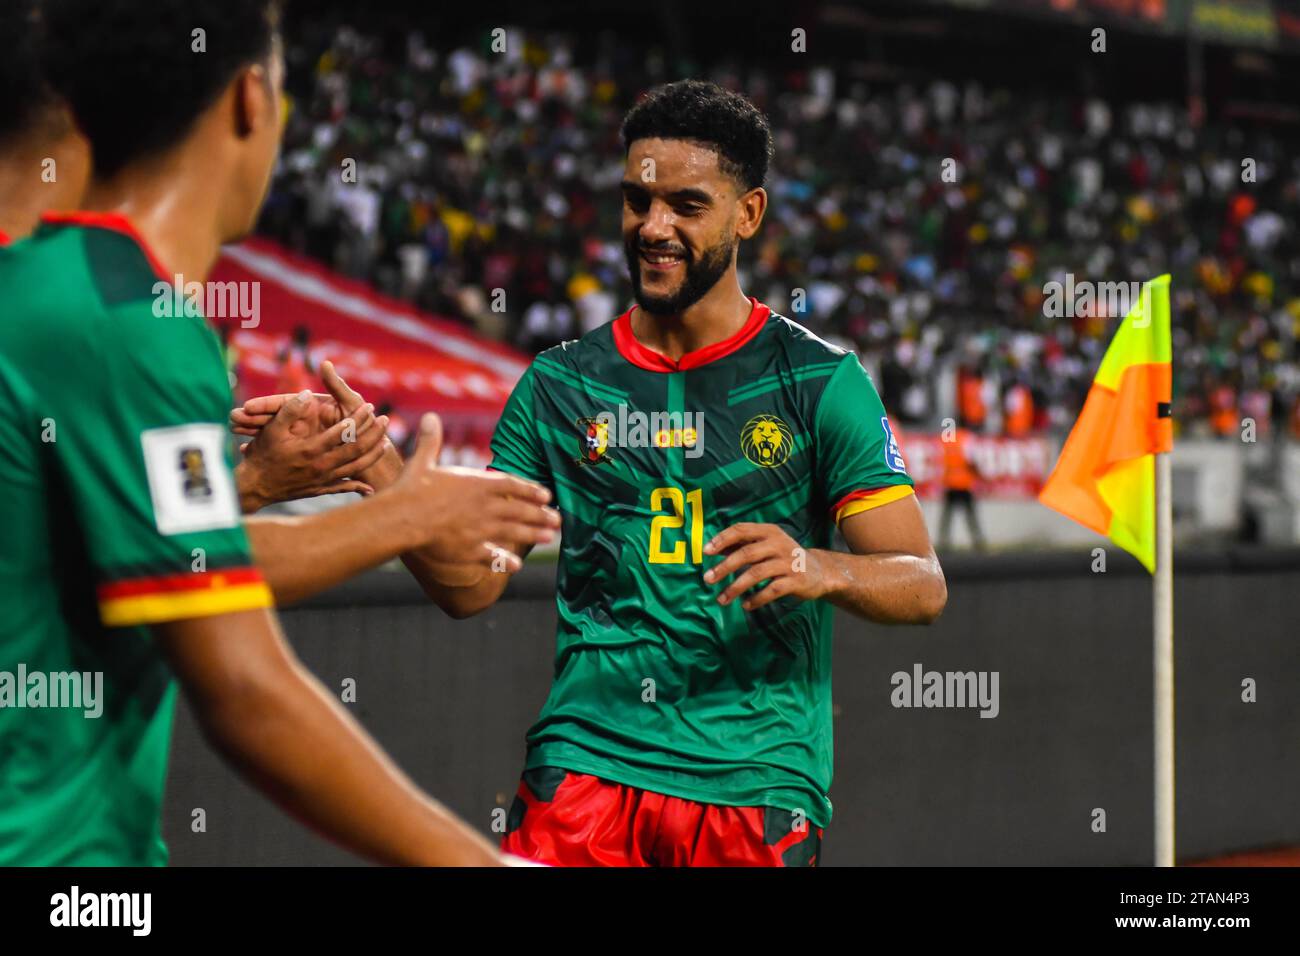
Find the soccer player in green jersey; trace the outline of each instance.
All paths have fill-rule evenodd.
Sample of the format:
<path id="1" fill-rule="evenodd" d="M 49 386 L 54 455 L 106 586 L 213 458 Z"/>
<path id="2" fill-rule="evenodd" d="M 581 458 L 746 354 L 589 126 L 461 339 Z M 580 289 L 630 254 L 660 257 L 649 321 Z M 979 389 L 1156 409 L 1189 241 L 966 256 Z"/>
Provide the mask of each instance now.
<path id="1" fill-rule="evenodd" d="M 930 623 L 946 605 L 947 589 L 886 412 L 859 360 L 744 294 L 737 279 L 737 245 L 758 232 L 768 201 L 763 187 L 772 148 L 767 120 L 748 100 L 711 84 L 688 80 L 655 89 L 630 111 L 624 122 L 623 237 L 637 305 L 600 329 L 540 354 L 516 386 L 494 433 L 492 467 L 553 488 L 563 520 L 557 587 L 558 633 L 553 688 L 527 738 L 527 760 L 503 846 L 515 854 L 558 865 L 804 865 L 815 862 L 831 810 L 831 605 L 880 623 Z M 455 617 L 476 613 L 501 597 L 505 577 L 428 561 L 416 569 L 431 597 Z M 852 553 L 829 549 L 837 526 Z"/>
<path id="2" fill-rule="evenodd" d="M 94 169 L 83 212 L 49 216 L 32 237 L 0 252 L 0 402 L 0 460 L 10 484 L 0 501 L 0 525 L 13 545 L 0 555 L 0 590 L 7 612 L 0 630 L 0 864 L 158 864 L 167 859 L 158 826 L 177 675 L 211 741 L 254 783 L 297 817 L 355 852 L 383 862 L 494 864 L 500 857 L 484 840 L 411 784 L 292 655 L 280 634 L 265 581 L 250 556 L 224 437 L 230 395 L 215 336 L 199 316 L 155 316 L 153 286 L 178 274 L 202 280 L 221 243 L 247 232 L 256 216 L 279 144 L 282 61 L 274 0 L 51 0 L 40 3 L 50 46 L 63 58 L 45 72 L 90 142 Z M 434 518 L 446 505 L 419 491 L 434 470 L 426 445 L 401 474 L 408 525 Z M 197 28 L 204 34 L 203 55 L 193 55 Z"/>

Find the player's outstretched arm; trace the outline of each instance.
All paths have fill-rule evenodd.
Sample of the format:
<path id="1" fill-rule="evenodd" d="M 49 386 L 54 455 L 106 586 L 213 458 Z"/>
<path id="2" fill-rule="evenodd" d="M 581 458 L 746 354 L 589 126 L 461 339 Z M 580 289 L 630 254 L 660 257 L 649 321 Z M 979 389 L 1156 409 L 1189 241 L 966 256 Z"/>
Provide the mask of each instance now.
<path id="1" fill-rule="evenodd" d="M 716 599 L 724 605 L 741 598 L 743 608 L 750 612 L 781 597 L 792 596 L 810 600 L 823 599 L 863 617 L 882 623 L 929 624 L 939 617 L 947 601 L 946 583 L 914 495 L 844 518 L 839 527 L 853 554 L 819 549 L 803 549 L 779 525 L 747 523 L 730 526 L 705 545 L 705 554 L 726 556 L 704 574 L 705 584 L 728 583 Z M 768 585 L 743 600 L 745 593 L 767 579 Z"/>
<path id="2" fill-rule="evenodd" d="M 512 573 L 537 543 L 546 543 L 552 536 L 533 534 L 512 537 L 503 535 L 492 539 L 498 546 L 490 547 L 491 559 L 484 563 L 481 553 L 467 555 L 453 547 L 434 546 L 410 550 L 402 555 L 402 561 L 432 601 L 451 617 L 462 620 L 491 606 L 502 596 Z M 396 481 L 403 469 L 402 459 L 390 441 L 383 456 L 361 476 L 375 488 L 382 489 Z M 322 379 L 331 397 L 341 409 L 356 409 L 364 400 L 338 375 L 331 362 L 323 362 Z M 559 513 L 549 511 L 550 528 L 558 529 L 560 525 Z M 474 520 L 476 512 L 466 508 L 458 516 L 463 520 Z M 260 419 L 250 415 L 243 422 L 231 421 L 237 428 L 243 424 L 256 424 Z M 476 473 L 487 481 L 509 476 Z"/>
<path id="3" fill-rule="evenodd" d="M 401 555 L 402 561 L 433 603 L 454 619 L 465 619 L 490 607 L 503 595 L 511 575 L 520 568 L 535 544 L 548 542 L 561 524 L 558 512 L 546 508 L 549 522 L 544 536 L 535 529 L 526 536 L 497 536 L 487 547 L 487 561 L 482 551 L 467 556 L 444 546 L 442 542 L 422 548 L 408 550 Z M 403 473 L 403 465 L 395 450 L 390 448 L 384 459 L 366 475 L 378 487 L 385 487 Z M 479 476 L 493 476 L 491 480 L 509 477 L 513 482 L 523 480 L 495 472 L 479 472 Z M 466 510 L 460 514 L 460 519 L 473 519 L 474 513 Z M 541 488 L 548 500 L 550 492 Z"/>
<path id="4" fill-rule="evenodd" d="M 513 544 L 499 546 L 494 552 L 494 559 L 488 565 L 439 561 L 426 552 L 417 551 L 404 554 L 402 560 L 430 599 L 452 618 L 463 619 L 483 611 L 492 605 L 503 595 L 512 572 L 502 573 L 503 562 L 507 559 L 520 562 L 532 551 L 533 542 L 525 545 Z"/>
<path id="5" fill-rule="evenodd" d="M 183 686 L 207 738 L 242 775 L 293 816 L 352 851 L 379 863 L 415 865 L 498 865 L 500 858 L 487 841 L 414 785 L 300 663 L 286 644 L 271 612 L 256 610 L 155 625 L 155 633 Z"/>
<path id="6" fill-rule="evenodd" d="M 394 479 L 372 498 L 311 516 L 246 518 L 245 525 L 254 556 L 279 604 L 290 603 L 326 589 L 399 555 L 418 554 L 407 562 L 423 585 L 422 573 L 454 559 L 460 575 L 476 570 L 490 579 L 507 578 L 523 565 L 518 556 L 494 544 L 498 541 L 525 541 L 530 544 L 551 538 L 559 516 L 545 506 L 551 494 L 544 488 L 517 478 L 465 469 L 436 467 L 441 443 L 441 426 L 435 414 L 424 418 L 416 451 Z"/>

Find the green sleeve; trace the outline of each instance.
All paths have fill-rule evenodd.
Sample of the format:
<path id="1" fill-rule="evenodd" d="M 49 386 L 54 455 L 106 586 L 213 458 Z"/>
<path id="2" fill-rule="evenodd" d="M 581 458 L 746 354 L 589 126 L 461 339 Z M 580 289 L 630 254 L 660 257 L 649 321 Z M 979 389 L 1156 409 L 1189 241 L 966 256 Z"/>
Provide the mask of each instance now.
<path id="1" fill-rule="evenodd" d="M 538 428 L 534 398 L 536 374 L 531 365 L 515 386 L 498 422 L 491 442 L 492 460 L 489 467 L 539 483 L 555 491 Z"/>
<path id="2" fill-rule="evenodd" d="M 25 497 L 42 489 L 39 461 L 34 445 L 39 433 L 40 418 L 35 414 L 29 388 L 15 368 L 9 364 L 4 355 L 0 353 L 0 404 L 10 412 L 0 418 L 0 470 L 11 488 L 17 488 L 20 496 Z"/>
<path id="3" fill-rule="evenodd" d="M 907 471 L 882 403 L 870 378 L 856 356 L 850 352 L 843 359 L 820 396 L 815 422 L 815 433 L 820 489 L 828 506 L 833 508 L 851 494 L 901 486 L 911 487 L 913 483 Z"/>
<path id="4" fill-rule="evenodd" d="M 57 430 L 51 447 L 96 577 L 101 616 L 107 626 L 122 626 L 268 606 L 270 594 L 255 568 L 242 524 L 227 427 L 230 393 L 216 338 L 201 318 L 190 316 L 162 318 L 153 316 L 148 302 L 137 301 L 106 311 L 113 335 L 97 334 L 83 351 L 88 365 L 62 377 L 60 392 L 48 391 Z"/>

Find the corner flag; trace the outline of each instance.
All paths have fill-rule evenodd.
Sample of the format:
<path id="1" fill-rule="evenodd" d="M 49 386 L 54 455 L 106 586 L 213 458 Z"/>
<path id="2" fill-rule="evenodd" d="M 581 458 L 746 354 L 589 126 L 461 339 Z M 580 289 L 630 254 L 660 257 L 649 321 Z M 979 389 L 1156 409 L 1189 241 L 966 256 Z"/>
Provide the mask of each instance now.
<path id="1" fill-rule="evenodd" d="M 1107 349 L 1080 414 L 1038 499 L 1044 504 L 1110 539 L 1139 559 L 1149 572 L 1156 573 L 1155 455 L 1172 449 L 1169 274 L 1144 283 L 1138 300 L 1128 312 Z"/>
<path id="2" fill-rule="evenodd" d="M 1107 349 L 1080 414 L 1039 497 L 1041 502 L 1109 538 L 1136 556 L 1153 576 L 1154 849 L 1156 866 L 1175 866 L 1175 773 L 1171 462 L 1172 439 L 1171 398 L 1171 331 L 1168 274 L 1143 284 L 1138 303 L 1130 309 Z"/>

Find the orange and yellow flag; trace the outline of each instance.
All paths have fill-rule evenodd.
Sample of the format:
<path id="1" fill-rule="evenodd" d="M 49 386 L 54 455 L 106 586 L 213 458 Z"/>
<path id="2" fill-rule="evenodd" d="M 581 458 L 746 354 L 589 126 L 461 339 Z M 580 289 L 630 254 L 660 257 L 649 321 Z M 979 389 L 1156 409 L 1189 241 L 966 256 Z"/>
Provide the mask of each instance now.
<path id="1" fill-rule="evenodd" d="M 1144 283 L 1137 303 L 1129 311 L 1107 349 L 1080 414 L 1039 497 L 1040 502 L 1110 539 L 1139 559 L 1151 574 L 1155 572 L 1155 454 L 1172 450 L 1169 278 L 1168 274 Z"/>

